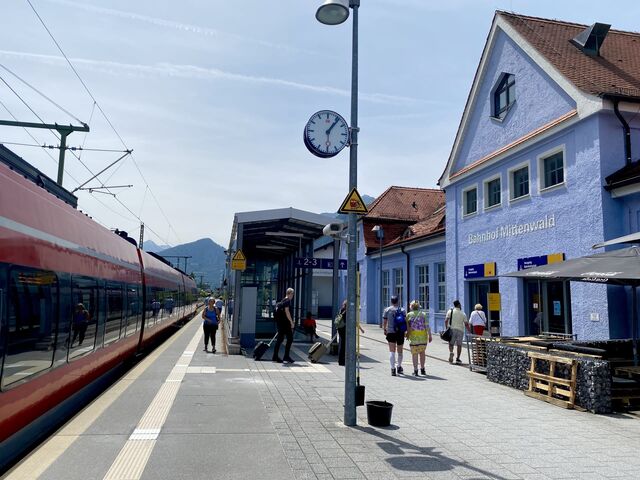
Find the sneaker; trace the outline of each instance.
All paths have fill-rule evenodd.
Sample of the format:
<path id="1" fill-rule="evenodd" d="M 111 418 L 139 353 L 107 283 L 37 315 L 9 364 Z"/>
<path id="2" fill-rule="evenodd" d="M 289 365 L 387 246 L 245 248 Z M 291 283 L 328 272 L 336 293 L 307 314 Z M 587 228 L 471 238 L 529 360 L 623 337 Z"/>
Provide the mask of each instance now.
<path id="1" fill-rule="evenodd" d="M 453 363 L 453 359 L 454 355 L 453 353 L 450 353 L 449 358 L 449 360 L 448 360 L 451 365 Z"/>
<path id="2" fill-rule="evenodd" d="M 273 356 L 272 361 L 278 363 L 283 363 L 283 360 L 278 357 L 274 357 Z"/>
<path id="3" fill-rule="evenodd" d="M 418 376 L 418 370 L 416 369 L 414 369 L 413 374 L 414 376 Z"/>
<path id="4" fill-rule="evenodd" d="M 215 354 L 216 353 L 216 349 L 212 349 L 211 353 Z"/>
<path id="5" fill-rule="evenodd" d="M 208 348 L 206 345 L 204 348 L 205 353 L 206 352 L 208 352 Z"/>
<path id="6" fill-rule="evenodd" d="M 420 371 L 420 373 L 424 376 L 426 376 L 426 372 L 425 368 L 422 368 Z"/>
<path id="7" fill-rule="evenodd" d="M 288 363 L 293 363 L 296 361 L 290 357 L 285 357 L 283 360 Z"/>
<path id="8" fill-rule="evenodd" d="M 456 360 L 456 364 L 458 365 L 462 365 L 463 362 L 459 359 L 461 358 L 457 358 Z"/>
<path id="9" fill-rule="evenodd" d="M 396 375 L 396 370 L 395 368 L 391 368 L 391 374 L 392 376 L 396 376 L 397 374 Z"/>
<path id="10" fill-rule="evenodd" d="M 402 366 L 398 366 L 397 369 L 397 374 L 403 374 L 403 368 Z"/>

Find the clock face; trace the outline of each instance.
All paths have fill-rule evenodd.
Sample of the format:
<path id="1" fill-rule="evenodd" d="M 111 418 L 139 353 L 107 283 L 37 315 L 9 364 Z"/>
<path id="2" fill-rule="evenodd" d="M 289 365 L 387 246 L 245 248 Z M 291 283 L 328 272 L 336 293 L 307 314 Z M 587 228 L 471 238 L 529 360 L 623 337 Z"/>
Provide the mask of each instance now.
<path id="1" fill-rule="evenodd" d="M 314 155 L 325 158 L 334 156 L 340 152 L 349 142 L 349 128 L 347 123 L 344 118 L 335 112 L 327 110 L 316 112 L 309 120 L 304 130 L 304 142 L 306 146 Z"/>

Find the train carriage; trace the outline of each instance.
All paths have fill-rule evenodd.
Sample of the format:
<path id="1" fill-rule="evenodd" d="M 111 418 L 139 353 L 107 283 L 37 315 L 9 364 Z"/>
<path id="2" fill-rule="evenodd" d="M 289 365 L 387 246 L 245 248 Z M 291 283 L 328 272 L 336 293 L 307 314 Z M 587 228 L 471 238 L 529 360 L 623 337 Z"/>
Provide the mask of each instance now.
<path id="1" fill-rule="evenodd" d="M 195 312 L 195 284 L 192 279 L 113 232 L 101 226 L 70 204 L 28 178 L 12 158 L 12 168 L 0 161 L 0 471 L 29 443 L 34 441 L 60 418 L 65 418 L 102 387 L 123 363 L 160 338 L 166 329 L 192 316 Z M 2 146 L 1 161 L 8 151 Z"/>

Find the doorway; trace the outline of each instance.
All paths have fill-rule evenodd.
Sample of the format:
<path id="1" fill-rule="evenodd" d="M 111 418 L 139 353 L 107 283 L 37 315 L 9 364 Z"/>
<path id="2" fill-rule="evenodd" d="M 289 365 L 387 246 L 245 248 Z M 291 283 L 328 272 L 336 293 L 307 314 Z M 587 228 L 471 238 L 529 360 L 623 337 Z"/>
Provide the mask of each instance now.
<path id="1" fill-rule="evenodd" d="M 489 311 L 488 308 L 489 303 L 488 298 L 488 293 L 499 293 L 499 284 L 498 280 L 483 280 L 479 281 L 469 282 L 469 305 L 467 306 L 468 316 L 472 312 L 476 304 L 481 304 L 486 317 L 488 325 L 487 326 L 491 336 L 499 336 L 501 331 L 500 318 L 500 311 Z"/>
<path id="2" fill-rule="evenodd" d="M 560 281 L 527 280 L 525 284 L 526 307 L 525 335 L 538 335 L 542 333 L 553 333 L 572 334 L 570 287 L 569 282 Z"/>

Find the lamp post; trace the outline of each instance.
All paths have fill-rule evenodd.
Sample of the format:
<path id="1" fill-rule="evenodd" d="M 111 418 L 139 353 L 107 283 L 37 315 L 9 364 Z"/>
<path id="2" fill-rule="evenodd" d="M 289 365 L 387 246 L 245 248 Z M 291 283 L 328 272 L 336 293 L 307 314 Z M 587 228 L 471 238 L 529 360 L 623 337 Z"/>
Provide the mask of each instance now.
<path id="1" fill-rule="evenodd" d="M 372 229 L 376 236 L 379 241 L 379 266 L 380 272 L 379 276 L 380 290 L 380 306 L 378 322 L 379 320 L 379 326 L 382 327 L 382 319 L 384 307 L 383 288 L 383 283 L 382 276 L 383 278 L 382 259 L 382 250 L 384 235 L 384 228 L 380 225 L 375 225 Z"/>
<path id="2" fill-rule="evenodd" d="M 348 232 L 347 273 L 348 284 L 347 295 L 347 311 L 345 361 L 345 393 L 344 424 L 348 426 L 355 426 L 357 422 L 355 399 L 356 379 L 356 266 L 357 257 L 356 242 L 357 237 L 356 224 L 356 213 L 348 213 Z M 316 19 L 321 23 L 328 25 L 337 25 L 346 21 L 349 15 L 349 8 L 353 9 L 352 32 L 352 70 L 351 103 L 350 150 L 349 179 L 349 192 L 357 188 L 357 138 L 359 130 L 357 126 L 358 80 L 358 9 L 360 5 L 360 0 L 326 0 L 318 9 L 316 13 Z"/>

